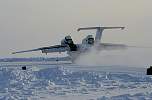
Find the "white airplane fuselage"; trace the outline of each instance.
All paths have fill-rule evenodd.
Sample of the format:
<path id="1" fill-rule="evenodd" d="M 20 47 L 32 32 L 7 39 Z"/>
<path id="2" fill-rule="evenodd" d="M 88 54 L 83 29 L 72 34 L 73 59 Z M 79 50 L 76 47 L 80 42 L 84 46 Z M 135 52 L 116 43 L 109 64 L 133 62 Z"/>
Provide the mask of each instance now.
<path id="1" fill-rule="evenodd" d="M 78 31 L 83 30 L 96 30 L 96 34 L 95 38 L 91 35 L 89 35 L 85 38 L 83 39 L 81 44 L 75 44 L 72 39 L 71 36 L 66 36 L 62 41 L 61 39 L 61 43 L 60 45 L 56 45 L 47 47 L 43 47 L 35 49 L 27 50 L 23 51 L 13 52 L 12 54 L 22 53 L 29 52 L 38 51 L 42 51 L 42 53 L 46 53 L 47 55 L 47 53 L 60 52 L 58 53 L 63 52 L 67 52 L 67 53 L 71 59 L 73 61 L 79 57 L 82 53 L 85 53 L 90 51 L 92 47 L 96 49 L 96 51 L 107 50 L 119 49 L 126 48 L 126 47 L 127 46 L 118 44 L 104 43 L 99 43 L 101 42 L 102 32 L 106 29 L 124 29 L 124 27 L 88 27 L 84 28 L 78 28 L 77 32 Z"/>

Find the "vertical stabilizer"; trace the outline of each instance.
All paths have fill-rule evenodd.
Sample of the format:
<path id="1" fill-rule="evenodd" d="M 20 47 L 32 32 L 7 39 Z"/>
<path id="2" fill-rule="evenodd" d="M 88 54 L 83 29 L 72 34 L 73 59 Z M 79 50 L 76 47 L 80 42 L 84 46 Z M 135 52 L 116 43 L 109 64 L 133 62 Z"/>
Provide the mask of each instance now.
<path id="1" fill-rule="evenodd" d="M 95 42 L 96 44 L 100 43 L 103 31 L 106 29 L 122 29 L 122 30 L 126 27 L 87 27 L 85 28 L 78 28 L 77 32 L 78 31 L 83 30 L 93 30 L 94 29 L 98 31 L 96 31 Z"/>

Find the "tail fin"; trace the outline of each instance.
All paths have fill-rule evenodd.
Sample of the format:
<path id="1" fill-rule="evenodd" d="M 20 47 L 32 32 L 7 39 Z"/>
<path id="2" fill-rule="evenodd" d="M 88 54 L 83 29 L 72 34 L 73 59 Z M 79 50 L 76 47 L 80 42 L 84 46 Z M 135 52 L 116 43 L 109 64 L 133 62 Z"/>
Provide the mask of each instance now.
<path id="1" fill-rule="evenodd" d="M 78 31 L 83 30 L 89 30 L 96 29 L 97 31 L 96 32 L 95 43 L 100 43 L 102 35 L 102 33 L 104 30 L 105 29 L 122 29 L 122 30 L 126 27 L 88 27 L 84 28 L 78 28 L 77 32 Z"/>

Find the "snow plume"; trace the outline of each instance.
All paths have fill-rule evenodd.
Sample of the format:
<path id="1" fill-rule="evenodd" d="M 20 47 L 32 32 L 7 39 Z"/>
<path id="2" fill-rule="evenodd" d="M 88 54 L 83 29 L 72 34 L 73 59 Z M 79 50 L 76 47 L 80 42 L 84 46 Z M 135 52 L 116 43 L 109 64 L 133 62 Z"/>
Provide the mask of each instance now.
<path id="1" fill-rule="evenodd" d="M 93 48 L 88 52 L 80 55 L 79 59 L 77 59 L 76 63 L 82 65 L 92 65 L 101 66 L 99 65 L 104 66 L 102 65 L 106 66 L 119 65 L 124 66 L 141 67 L 147 67 L 151 65 L 152 65 L 151 59 L 152 55 L 151 48 L 136 48 L 133 47 L 129 48 L 125 50 L 117 50 L 105 51 L 107 50 L 98 51 L 94 48 Z"/>

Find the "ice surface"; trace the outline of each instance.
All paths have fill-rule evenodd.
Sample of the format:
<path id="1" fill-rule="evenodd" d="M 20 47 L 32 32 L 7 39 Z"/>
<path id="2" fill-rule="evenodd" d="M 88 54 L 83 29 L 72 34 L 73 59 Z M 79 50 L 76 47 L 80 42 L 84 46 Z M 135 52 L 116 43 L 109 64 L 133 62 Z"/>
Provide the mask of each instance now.
<path id="1" fill-rule="evenodd" d="M 38 100 L 36 99 L 45 100 L 151 100 L 152 98 L 152 80 L 151 76 L 147 76 L 142 73 L 136 72 L 129 72 L 113 71 L 109 71 L 99 70 L 103 68 L 98 68 L 94 66 L 92 66 L 93 68 L 98 70 L 85 70 L 85 67 L 81 66 L 68 65 L 64 64 L 56 65 L 56 64 L 40 66 L 27 66 L 27 70 L 22 70 L 20 66 L 15 68 L 13 63 L 12 67 L 2 66 L 0 68 L 0 100 Z"/>

